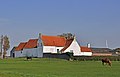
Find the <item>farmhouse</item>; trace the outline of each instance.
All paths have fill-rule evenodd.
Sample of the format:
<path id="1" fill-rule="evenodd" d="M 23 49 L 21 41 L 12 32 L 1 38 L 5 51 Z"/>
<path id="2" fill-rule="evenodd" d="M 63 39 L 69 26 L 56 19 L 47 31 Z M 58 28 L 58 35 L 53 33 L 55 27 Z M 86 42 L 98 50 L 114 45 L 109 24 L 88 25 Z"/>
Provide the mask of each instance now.
<path id="1" fill-rule="evenodd" d="M 73 53 L 73 56 L 92 56 L 92 52 L 90 48 L 86 47 L 81 47 L 78 43 L 76 39 L 76 37 L 72 38 L 68 38 L 70 39 L 64 37 L 56 36 L 50 36 L 39 34 L 39 35 L 38 39 L 31 39 L 27 42 L 25 43 L 21 43 L 17 46 L 19 47 L 16 47 L 15 52 L 15 57 L 23 57 L 27 56 L 38 57 L 43 57 L 44 54 L 60 54 L 68 52 Z"/>

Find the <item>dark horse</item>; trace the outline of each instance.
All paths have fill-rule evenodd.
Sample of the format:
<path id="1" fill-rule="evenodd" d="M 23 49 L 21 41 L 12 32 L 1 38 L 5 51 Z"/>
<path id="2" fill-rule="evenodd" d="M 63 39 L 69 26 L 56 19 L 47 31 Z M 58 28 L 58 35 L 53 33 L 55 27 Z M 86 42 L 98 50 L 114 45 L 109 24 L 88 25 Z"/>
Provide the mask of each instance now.
<path id="1" fill-rule="evenodd" d="M 103 60 L 102 58 L 102 62 L 103 66 L 105 62 L 107 64 L 110 66 L 111 66 L 111 62 L 110 59 L 106 58 L 104 58 Z"/>

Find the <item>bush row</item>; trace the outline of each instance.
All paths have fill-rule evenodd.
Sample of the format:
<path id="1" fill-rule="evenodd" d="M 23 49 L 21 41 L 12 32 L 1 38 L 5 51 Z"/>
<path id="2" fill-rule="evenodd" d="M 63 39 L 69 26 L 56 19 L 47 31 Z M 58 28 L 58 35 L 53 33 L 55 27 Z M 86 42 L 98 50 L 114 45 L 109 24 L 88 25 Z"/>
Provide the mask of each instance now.
<path id="1" fill-rule="evenodd" d="M 73 60 L 84 61 L 101 61 L 101 59 L 106 58 L 108 58 L 112 61 L 120 61 L 120 56 L 75 56 L 74 55 Z"/>

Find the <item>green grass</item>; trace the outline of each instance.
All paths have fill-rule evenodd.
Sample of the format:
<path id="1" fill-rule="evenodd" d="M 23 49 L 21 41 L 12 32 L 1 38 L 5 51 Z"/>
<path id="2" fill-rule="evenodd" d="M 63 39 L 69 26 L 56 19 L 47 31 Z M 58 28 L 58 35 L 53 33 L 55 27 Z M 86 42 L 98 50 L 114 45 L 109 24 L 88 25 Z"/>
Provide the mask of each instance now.
<path id="1" fill-rule="evenodd" d="M 72 62 L 64 60 L 56 59 L 34 59 L 31 61 L 26 61 L 22 58 L 18 59 L 12 59 L 0 60 L 0 77 L 119 77 L 120 75 L 119 70 L 120 72 L 120 62 L 118 61 L 116 61 L 112 62 L 112 67 L 108 66 L 103 66 L 100 61 L 72 61 Z"/>

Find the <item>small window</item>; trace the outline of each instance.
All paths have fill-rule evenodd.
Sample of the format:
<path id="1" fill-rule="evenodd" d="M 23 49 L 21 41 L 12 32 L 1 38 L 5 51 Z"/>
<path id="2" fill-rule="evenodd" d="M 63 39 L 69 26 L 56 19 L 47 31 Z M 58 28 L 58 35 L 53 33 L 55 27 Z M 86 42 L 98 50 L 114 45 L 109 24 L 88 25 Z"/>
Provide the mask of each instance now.
<path id="1" fill-rule="evenodd" d="M 70 50 L 71 53 L 73 53 L 73 50 Z"/>
<path id="2" fill-rule="evenodd" d="M 59 53 L 59 49 L 57 49 L 57 53 Z"/>

